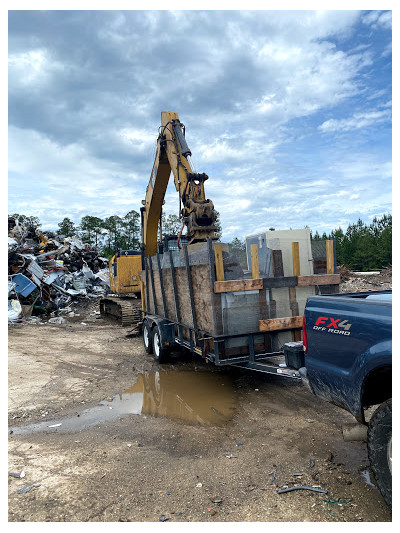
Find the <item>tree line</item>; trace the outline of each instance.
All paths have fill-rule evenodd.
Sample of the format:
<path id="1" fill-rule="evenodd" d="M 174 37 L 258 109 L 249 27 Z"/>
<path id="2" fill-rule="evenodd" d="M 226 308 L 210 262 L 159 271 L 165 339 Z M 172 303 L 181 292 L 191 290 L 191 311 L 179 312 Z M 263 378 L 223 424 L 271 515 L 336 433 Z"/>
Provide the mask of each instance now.
<path id="1" fill-rule="evenodd" d="M 374 217 L 369 226 L 360 219 L 354 224 L 350 224 L 345 232 L 341 227 L 332 231 L 327 235 L 325 232 L 320 236 L 317 231 L 312 237 L 313 240 L 335 239 L 336 245 L 336 249 L 337 263 L 353 270 L 359 271 L 378 270 L 392 265 L 392 214 L 385 214 L 380 218 Z"/>
<path id="2" fill-rule="evenodd" d="M 319 235 L 318 231 L 310 233 L 313 241 L 335 239 L 337 263 L 353 270 L 376 270 L 391 266 L 392 260 L 392 214 L 385 214 L 380 218 L 375 217 L 371 224 L 367 225 L 360 218 L 355 224 L 350 224 L 345 231 L 340 227 L 333 230 L 328 234 L 325 232 Z M 67 237 L 79 236 L 83 242 L 98 247 L 104 257 L 111 257 L 114 253 L 116 245 L 121 249 L 134 249 L 139 250 L 141 241 L 140 224 L 140 214 L 131 209 L 125 216 L 112 215 L 103 219 L 98 217 L 89 215 L 82 217 L 80 224 L 76 225 L 66 216 L 58 225 L 57 234 Z M 176 215 L 163 213 L 161 223 L 163 235 L 172 234 L 179 234 L 182 228 L 182 220 Z M 236 254 L 242 266 L 247 269 L 246 249 L 245 241 L 235 237 L 229 244 L 230 251 Z M 41 224 L 38 217 L 15 214 L 11 215 L 26 225 L 30 225 L 36 228 L 40 228 Z M 216 222 L 217 230 L 216 234 L 219 239 L 222 235 L 219 213 Z"/>

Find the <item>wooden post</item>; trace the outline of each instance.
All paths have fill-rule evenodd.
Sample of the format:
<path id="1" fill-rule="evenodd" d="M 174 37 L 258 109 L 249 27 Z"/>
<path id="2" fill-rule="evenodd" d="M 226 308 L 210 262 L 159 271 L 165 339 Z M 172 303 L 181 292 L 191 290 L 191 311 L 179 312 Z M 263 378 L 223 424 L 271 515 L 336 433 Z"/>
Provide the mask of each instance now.
<path id="1" fill-rule="evenodd" d="M 224 274 L 223 258 L 222 251 L 222 245 L 220 244 L 215 244 L 214 247 L 215 260 L 216 274 L 216 281 L 225 281 Z"/>
<path id="2" fill-rule="evenodd" d="M 271 331 L 290 330 L 294 328 L 302 329 L 303 320 L 303 316 L 296 316 L 292 317 L 282 317 L 273 319 L 259 320 L 259 331 Z"/>
<path id="3" fill-rule="evenodd" d="M 333 244 L 333 240 L 327 240 L 326 243 L 326 258 L 327 270 L 327 274 L 333 274 L 334 272 L 334 255 Z"/>
<path id="4" fill-rule="evenodd" d="M 300 265 L 299 246 L 299 242 L 292 242 L 292 251 L 293 271 L 293 276 L 299 276 L 300 274 Z"/>
<path id="5" fill-rule="evenodd" d="M 258 245 L 256 244 L 252 244 L 251 247 L 251 263 L 252 279 L 260 279 L 259 270 L 258 247 Z"/>
<path id="6" fill-rule="evenodd" d="M 210 283 L 211 301 L 211 306 L 213 321 L 213 335 L 222 335 L 223 328 L 222 321 L 221 294 L 214 294 L 214 288 L 216 281 L 215 257 L 215 253 L 213 253 L 213 242 L 211 238 L 208 238 L 207 241 L 208 252 L 209 272 Z"/>

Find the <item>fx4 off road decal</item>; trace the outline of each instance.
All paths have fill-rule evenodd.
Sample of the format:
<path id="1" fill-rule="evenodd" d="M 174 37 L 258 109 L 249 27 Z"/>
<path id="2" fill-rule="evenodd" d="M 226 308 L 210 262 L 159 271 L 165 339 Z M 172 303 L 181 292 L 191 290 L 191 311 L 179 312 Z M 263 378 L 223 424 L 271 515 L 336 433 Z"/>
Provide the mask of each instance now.
<path id="1" fill-rule="evenodd" d="M 314 330 L 323 331 L 330 333 L 341 335 L 350 336 L 351 332 L 350 331 L 352 324 L 347 321 L 349 320 L 343 320 L 340 318 L 337 319 L 329 317 L 320 316 L 317 319 L 313 328 Z"/>

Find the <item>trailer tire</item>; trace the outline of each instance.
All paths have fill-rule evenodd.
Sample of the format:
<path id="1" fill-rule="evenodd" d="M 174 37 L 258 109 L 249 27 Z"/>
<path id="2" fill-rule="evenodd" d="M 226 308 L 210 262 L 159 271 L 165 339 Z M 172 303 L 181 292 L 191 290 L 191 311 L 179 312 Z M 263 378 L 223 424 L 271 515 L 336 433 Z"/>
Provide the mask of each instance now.
<path id="1" fill-rule="evenodd" d="M 388 506 L 392 508 L 392 409 L 392 398 L 380 405 L 372 417 L 368 429 L 368 439 L 367 443 L 368 449 L 368 454 L 373 473 L 381 493 Z"/>
<path id="2" fill-rule="evenodd" d="M 152 331 L 147 321 L 143 323 L 142 329 L 142 333 L 144 346 L 146 353 L 151 354 L 153 353 L 153 342 Z"/>
<path id="3" fill-rule="evenodd" d="M 164 346 L 162 346 L 161 341 L 161 337 L 159 329 L 160 327 L 156 326 L 153 328 L 152 337 L 154 357 L 155 361 L 161 364 L 167 363 L 169 356 L 169 349 Z"/>

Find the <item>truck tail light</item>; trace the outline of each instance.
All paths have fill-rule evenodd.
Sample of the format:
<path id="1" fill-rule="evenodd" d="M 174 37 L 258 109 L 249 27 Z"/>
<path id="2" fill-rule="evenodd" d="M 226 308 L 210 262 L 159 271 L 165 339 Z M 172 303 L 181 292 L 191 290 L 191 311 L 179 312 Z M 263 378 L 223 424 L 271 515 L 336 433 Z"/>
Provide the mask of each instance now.
<path id="1" fill-rule="evenodd" d="M 307 353 L 308 349 L 307 335 L 306 326 L 305 315 L 303 315 L 303 327 L 302 329 L 303 339 L 304 353 Z"/>

